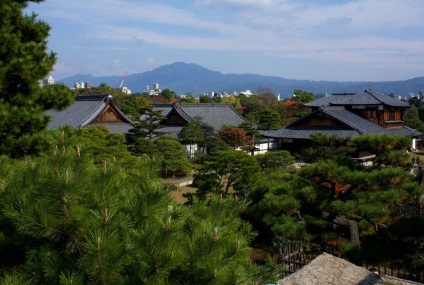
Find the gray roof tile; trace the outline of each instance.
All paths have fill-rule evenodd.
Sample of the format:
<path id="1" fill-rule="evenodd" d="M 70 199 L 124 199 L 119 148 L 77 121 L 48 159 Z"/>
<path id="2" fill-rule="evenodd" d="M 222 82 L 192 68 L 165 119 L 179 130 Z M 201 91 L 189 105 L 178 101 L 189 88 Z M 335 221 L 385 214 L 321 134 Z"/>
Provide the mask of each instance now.
<path id="1" fill-rule="evenodd" d="M 304 106 L 313 107 L 318 107 L 334 105 L 346 106 L 349 105 L 384 105 L 396 107 L 409 107 L 409 104 L 398 100 L 383 94 L 371 91 L 365 90 L 365 91 L 353 94 L 336 94 L 327 96 L 306 104 Z"/>
<path id="2" fill-rule="evenodd" d="M 323 107 L 301 118 L 282 129 L 273 131 L 262 132 L 263 136 L 274 138 L 308 139 L 312 133 L 322 133 L 329 136 L 336 135 L 339 137 L 351 137 L 363 134 L 379 134 L 384 133 L 415 137 L 421 135 L 421 133 L 414 129 L 409 128 L 405 126 L 393 128 L 384 128 L 365 119 L 341 107 L 336 107 L 330 106 L 328 107 Z M 331 117 L 332 117 L 348 126 L 348 128 L 313 127 L 295 127 L 299 122 L 311 116 L 314 116 L 318 113 L 324 113 Z"/>
<path id="3" fill-rule="evenodd" d="M 326 114 L 346 124 L 351 127 L 359 133 L 362 134 L 374 134 L 383 133 L 384 129 L 382 127 L 347 110 L 343 109 L 328 107 L 324 107 L 321 111 Z"/>
<path id="4" fill-rule="evenodd" d="M 207 124 L 211 126 L 216 130 L 220 129 L 224 125 L 230 125 L 237 126 L 243 123 L 247 120 L 235 110 L 231 105 L 227 104 L 218 104 L 200 103 L 196 104 L 188 103 L 177 103 L 174 107 L 177 112 L 186 120 L 189 122 L 194 122 L 197 118 L 201 118 L 203 123 Z"/>
<path id="5" fill-rule="evenodd" d="M 53 118 L 46 129 L 56 129 L 63 126 L 69 126 L 73 128 L 83 128 L 88 126 L 93 123 L 96 119 L 105 109 L 110 104 L 114 104 L 112 95 L 103 94 L 101 95 L 94 95 L 78 96 L 75 100 L 74 104 L 60 111 L 54 110 L 49 110 L 45 112 Z M 131 127 L 131 120 L 127 117 L 117 108 L 116 109 L 119 113 L 126 122 L 127 123 L 113 123 L 95 124 L 98 125 L 103 125 L 109 128 L 111 132 L 124 133 Z"/>

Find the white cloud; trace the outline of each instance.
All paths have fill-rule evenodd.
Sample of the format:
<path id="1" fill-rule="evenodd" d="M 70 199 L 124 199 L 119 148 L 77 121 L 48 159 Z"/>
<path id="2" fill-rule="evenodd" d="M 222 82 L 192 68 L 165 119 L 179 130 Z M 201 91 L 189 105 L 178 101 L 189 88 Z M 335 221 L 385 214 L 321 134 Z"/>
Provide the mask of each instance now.
<path id="1" fill-rule="evenodd" d="M 279 2 L 276 0 L 197 0 L 196 3 L 202 5 L 208 5 L 206 6 L 213 5 L 227 5 L 225 4 L 244 6 L 255 6 L 270 7 L 275 5 Z"/>
<path id="2" fill-rule="evenodd" d="M 424 13 L 424 6 L 422 0 L 363 0 L 341 1 L 336 4 L 323 4 L 327 1 L 292 0 L 192 0 L 197 5 L 188 5 L 187 1 L 179 2 L 164 1 L 102 0 L 80 1 L 57 0 L 29 6 L 40 8 L 40 18 L 49 20 L 53 28 L 52 32 L 55 38 L 65 42 L 64 35 L 75 37 L 71 44 L 65 47 L 79 49 L 83 52 L 93 53 L 93 49 L 117 51 L 121 50 L 128 54 L 146 46 L 152 46 L 168 49 L 211 51 L 223 53 L 227 51 L 248 51 L 258 57 L 269 56 L 316 61 L 344 62 L 350 64 L 359 64 L 382 65 L 394 67 L 398 64 L 404 66 L 422 65 L 424 56 L 424 33 L 418 32 L 424 29 L 424 22 L 421 18 Z M 157 55 L 146 55 L 138 66 L 153 66 L 162 62 L 154 59 Z M 124 66 L 124 53 L 120 59 L 114 53 L 113 58 L 120 60 Z M 120 66 L 117 62 L 109 66 Z M 65 69 L 58 64 L 57 69 Z M 71 36 L 68 28 L 72 29 Z"/>

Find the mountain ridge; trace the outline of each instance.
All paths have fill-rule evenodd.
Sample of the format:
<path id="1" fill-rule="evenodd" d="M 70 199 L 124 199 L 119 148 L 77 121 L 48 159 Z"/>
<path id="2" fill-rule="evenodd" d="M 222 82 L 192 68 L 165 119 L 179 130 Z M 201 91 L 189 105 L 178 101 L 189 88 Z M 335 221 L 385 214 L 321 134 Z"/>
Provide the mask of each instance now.
<path id="1" fill-rule="evenodd" d="M 128 75 L 125 77 L 124 86 L 128 87 L 133 93 L 146 91 L 148 85 L 151 89 L 154 83 L 159 83 L 161 89 L 168 88 L 180 95 L 189 93 L 197 97 L 200 93 L 221 92 L 226 92 L 230 93 L 248 90 L 254 92 L 261 88 L 269 88 L 274 92 L 280 94 L 282 99 L 291 96 L 294 90 L 298 89 L 318 94 L 352 92 L 359 92 L 364 90 L 371 89 L 384 94 L 392 94 L 405 96 L 411 93 L 415 93 L 424 90 L 424 77 L 418 77 L 405 80 L 372 82 L 374 81 L 350 81 L 346 82 L 336 81 L 318 81 L 308 80 L 288 79 L 276 76 L 268 76 L 249 73 L 237 74 L 232 73 L 228 74 L 224 74 L 218 71 L 213 71 L 193 63 L 175 62 L 175 63 L 164 65 L 150 71 Z M 105 76 L 97 77 L 90 74 L 78 74 L 73 76 L 58 80 L 59 83 L 64 83 L 70 87 L 73 87 L 75 82 L 79 81 L 84 82 L 89 82 L 94 86 L 104 83 L 113 87 L 118 87 L 122 79 L 120 76 Z"/>

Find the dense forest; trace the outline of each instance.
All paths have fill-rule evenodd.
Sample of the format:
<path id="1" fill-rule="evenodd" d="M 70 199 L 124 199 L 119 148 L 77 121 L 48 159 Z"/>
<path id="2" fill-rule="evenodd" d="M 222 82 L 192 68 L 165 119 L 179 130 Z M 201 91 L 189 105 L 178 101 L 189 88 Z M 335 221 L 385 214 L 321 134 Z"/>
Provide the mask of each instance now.
<path id="1" fill-rule="evenodd" d="M 225 98 L 200 97 L 200 102 L 221 102 L 233 104 L 250 122 L 239 126 L 225 126 L 216 132 L 201 121 L 185 125 L 177 140 L 161 136 L 159 122 L 163 115 L 153 109 L 150 97 L 145 94 L 126 95 L 104 84 L 88 90 L 72 90 L 61 84 L 41 86 L 38 82 L 51 72 L 57 55 L 47 51 L 48 25 L 35 16 L 22 13 L 29 1 L 11 0 L 0 4 L 1 27 L 0 108 L 0 284 L 267 284 L 280 278 L 283 270 L 277 255 L 284 245 L 296 241 L 303 241 L 312 253 L 329 252 L 359 264 L 365 261 L 381 263 L 395 262 L 414 273 L 424 272 L 423 173 L 422 166 L 418 161 L 411 162 L 408 138 L 388 135 L 366 135 L 346 140 L 317 134 L 311 137 L 312 146 L 299 153 L 290 153 L 283 150 L 252 156 L 247 153 L 259 136 L 258 131 L 281 127 L 309 112 L 303 104 L 314 100 L 314 94 L 296 89 L 293 97 L 279 102 L 269 88 L 259 88 L 255 96 L 247 97 L 242 95 Z M 113 94 L 119 108 L 136 119 L 128 135 L 114 134 L 101 127 L 75 129 L 45 130 L 50 119 L 45 110 L 62 109 L 71 104 L 76 96 L 91 93 Z M 178 204 L 170 197 L 176 186 L 166 183 L 165 178 L 192 174 L 196 191 L 188 196 L 187 204 Z M 357 165 L 349 158 L 352 153 L 365 150 L 376 155 L 372 166 Z M 422 130 L 421 106 L 415 104 L 404 121 L 410 126 Z M 195 102 L 195 97 L 178 98 L 171 90 L 165 90 L 154 100 L 164 102 Z M 200 148 L 194 156 L 188 158 L 182 142 L 199 144 Z M 260 262 L 250 259 L 254 247 L 270 254 Z M 299 157 L 309 164 L 297 169 L 294 162 Z"/>

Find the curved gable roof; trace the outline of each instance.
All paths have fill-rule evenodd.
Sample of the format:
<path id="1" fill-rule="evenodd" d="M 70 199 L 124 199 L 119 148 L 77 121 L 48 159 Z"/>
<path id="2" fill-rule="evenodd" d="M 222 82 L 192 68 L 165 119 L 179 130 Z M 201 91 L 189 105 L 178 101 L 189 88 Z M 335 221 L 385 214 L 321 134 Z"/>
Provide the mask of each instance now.
<path id="1" fill-rule="evenodd" d="M 309 103 L 305 104 L 305 106 L 312 107 L 322 107 L 336 105 L 336 106 L 359 105 L 385 105 L 395 107 L 402 107 L 406 108 L 410 105 L 406 103 L 383 94 L 371 91 L 365 90 L 365 91 L 357 93 L 334 94 L 319 99 Z"/>
<path id="2" fill-rule="evenodd" d="M 366 90 L 365 91 L 357 93 L 350 97 L 344 105 L 381 105 L 381 104 L 394 107 L 409 107 L 409 104 L 380 93 L 375 92 Z M 332 104 L 335 105 L 339 105 L 337 104 Z"/>
<path id="3" fill-rule="evenodd" d="M 94 122 L 103 112 L 109 105 L 114 110 L 121 120 L 128 125 L 132 123 L 132 122 L 126 115 L 121 112 L 114 102 L 111 94 L 102 94 L 100 95 L 94 95 L 78 96 L 75 100 L 74 104 L 60 111 L 54 110 L 47 111 L 47 114 L 51 115 L 52 119 L 47 128 L 48 129 L 55 129 L 67 125 L 73 128 L 82 128 L 87 126 Z M 105 126 L 111 125 L 112 123 L 109 124 L 105 123 Z"/>

